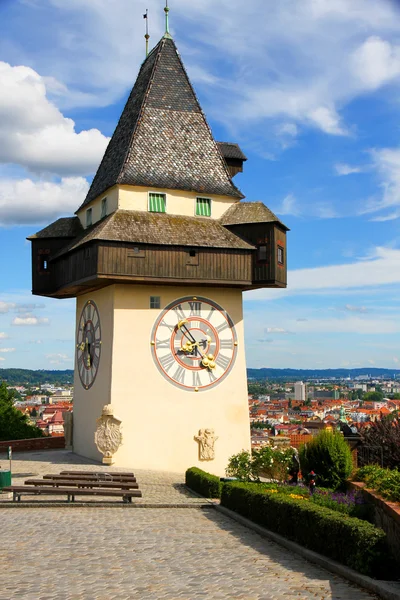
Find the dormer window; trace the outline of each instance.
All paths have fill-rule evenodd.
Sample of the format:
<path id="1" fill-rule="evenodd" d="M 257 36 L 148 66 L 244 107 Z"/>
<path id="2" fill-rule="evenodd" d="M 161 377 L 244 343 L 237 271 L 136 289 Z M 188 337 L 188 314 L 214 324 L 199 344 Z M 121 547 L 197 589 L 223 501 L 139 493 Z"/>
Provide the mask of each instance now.
<path id="1" fill-rule="evenodd" d="M 211 216 L 211 199 L 209 198 L 198 197 L 197 199 L 196 197 L 196 216 L 212 217 Z"/>
<path id="2" fill-rule="evenodd" d="M 106 197 L 102 199 L 101 206 L 101 218 L 103 218 L 107 215 L 108 209 L 107 197 Z"/>
<path id="3" fill-rule="evenodd" d="M 86 227 L 90 227 L 92 224 L 92 208 L 90 208 L 86 210 Z"/>
<path id="4" fill-rule="evenodd" d="M 149 193 L 149 212 L 165 213 L 166 211 L 166 195 L 161 193 Z"/>

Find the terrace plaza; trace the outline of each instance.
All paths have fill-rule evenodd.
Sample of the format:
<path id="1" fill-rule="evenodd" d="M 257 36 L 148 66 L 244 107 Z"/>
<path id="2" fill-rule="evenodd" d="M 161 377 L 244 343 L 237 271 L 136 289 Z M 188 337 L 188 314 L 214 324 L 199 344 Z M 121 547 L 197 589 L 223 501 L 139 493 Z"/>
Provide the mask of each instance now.
<path id="1" fill-rule="evenodd" d="M 241 599 L 245 600 L 298 599 L 366 600 L 378 597 L 310 562 L 220 512 L 217 503 L 200 498 L 185 487 L 183 474 L 133 469 L 144 496 L 127 505 L 121 502 L 92 500 L 68 505 L 65 498 L 26 496 L 21 503 L 14 503 L 8 498 L 0 498 L 2 554 L 2 581 L 0 599 L 49 600 L 172 599 Z M 66 450 L 56 450 L 14 454 L 13 463 L 13 484 L 21 485 L 26 478 L 69 470 L 119 472 L 115 467 L 106 467 Z M 8 462 L 2 459 L 0 466 L 8 469 Z"/>

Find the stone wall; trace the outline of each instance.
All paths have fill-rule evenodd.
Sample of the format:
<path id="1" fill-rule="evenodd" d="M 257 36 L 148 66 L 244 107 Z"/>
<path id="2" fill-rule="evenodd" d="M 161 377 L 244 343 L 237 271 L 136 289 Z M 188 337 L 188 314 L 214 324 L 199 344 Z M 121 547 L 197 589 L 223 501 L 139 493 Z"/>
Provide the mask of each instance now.
<path id="1" fill-rule="evenodd" d="M 4 441 L 0 441 L 0 453 L 5 453 L 10 445 L 12 448 L 12 452 L 24 452 L 44 450 L 62 449 L 65 448 L 65 439 L 63 435 L 59 437 L 48 437 L 18 440 Z"/>
<path id="2" fill-rule="evenodd" d="M 374 524 L 384 530 L 387 536 L 388 542 L 391 549 L 396 560 L 400 566 L 400 503 L 396 503 L 384 500 L 376 493 L 373 491 L 365 488 L 365 484 L 358 482 L 352 482 L 350 486 L 354 489 L 361 489 L 366 501 L 374 505 Z"/>

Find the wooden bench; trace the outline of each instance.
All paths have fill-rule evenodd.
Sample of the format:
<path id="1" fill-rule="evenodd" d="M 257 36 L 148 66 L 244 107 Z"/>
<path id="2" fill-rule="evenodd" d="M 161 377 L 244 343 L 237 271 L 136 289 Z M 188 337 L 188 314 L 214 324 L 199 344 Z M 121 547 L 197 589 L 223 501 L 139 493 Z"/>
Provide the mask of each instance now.
<path id="1" fill-rule="evenodd" d="M 57 474 L 47 474 L 43 475 L 43 479 L 48 480 L 48 479 L 59 480 L 69 480 L 80 481 L 78 480 L 87 481 L 97 481 L 120 482 L 136 482 L 136 478 L 131 476 L 125 477 L 117 476 L 113 476 L 109 474 L 95 475 L 79 475 Z"/>
<path id="2" fill-rule="evenodd" d="M 103 472 L 93 471 L 95 472 L 87 471 L 61 471 L 60 474 L 63 475 L 77 475 L 102 476 L 107 475 L 125 477 L 134 477 L 134 473 L 130 472 L 109 472 L 101 471 Z"/>
<path id="3" fill-rule="evenodd" d="M 10 486 L 2 488 L 4 492 L 13 492 L 13 501 L 21 502 L 21 496 L 26 494 L 41 495 L 67 495 L 67 502 L 75 502 L 75 496 L 97 496 L 118 497 L 122 497 L 123 504 L 132 503 L 132 497 L 142 497 L 142 494 L 140 490 L 121 490 L 99 489 L 62 488 L 50 487 L 38 487 L 27 485 L 23 486 Z"/>
<path id="4" fill-rule="evenodd" d="M 29 479 L 25 481 L 25 485 L 41 486 L 64 487 L 95 488 L 109 489 L 113 488 L 125 490 L 134 489 L 138 489 L 138 483 L 129 481 L 117 482 L 113 482 L 93 480 L 87 480 L 83 479 L 79 480 L 67 479 L 51 479 Z"/>

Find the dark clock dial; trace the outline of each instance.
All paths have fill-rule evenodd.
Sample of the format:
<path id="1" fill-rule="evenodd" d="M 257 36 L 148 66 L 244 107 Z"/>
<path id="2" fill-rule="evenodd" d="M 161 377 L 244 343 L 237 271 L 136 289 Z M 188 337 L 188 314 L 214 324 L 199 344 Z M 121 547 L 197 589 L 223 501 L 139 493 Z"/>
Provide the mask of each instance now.
<path id="1" fill-rule="evenodd" d="M 78 325 L 76 345 L 77 367 L 82 386 L 87 390 L 93 385 L 99 368 L 101 353 L 101 326 L 99 312 L 96 305 L 92 300 L 87 301 L 82 310 Z"/>

